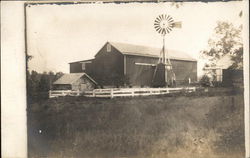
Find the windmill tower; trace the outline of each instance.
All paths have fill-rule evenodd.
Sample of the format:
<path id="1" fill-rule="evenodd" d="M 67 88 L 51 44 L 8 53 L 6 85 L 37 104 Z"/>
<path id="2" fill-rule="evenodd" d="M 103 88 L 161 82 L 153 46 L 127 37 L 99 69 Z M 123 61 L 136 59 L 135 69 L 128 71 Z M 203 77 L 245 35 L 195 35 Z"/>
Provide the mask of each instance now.
<path id="1" fill-rule="evenodd" d="M 154 22 L 154 27 L 157 32 L 162 35 L 163 39 L 163 45 L 162 50 L 160 53 L 160 55 L 159 60 L 154 73 L 153 80 L 155 79 L 157 71 L 159 70 L 159 67 L 163 65 L 165 82 L 164 85 L 167 86 L 174 83 L 175 81 L 175 73 L 173 72 L 172 65 L 170 61 L 168 52 L 166 49 L 165 42 L 165 38 L 167 34 L 171 32 L 173 28 L 181 28 L 181 22 L 174 22 L 173 18 L 170 16 L 166 14 L 162 14 L 157 17 Z"/>

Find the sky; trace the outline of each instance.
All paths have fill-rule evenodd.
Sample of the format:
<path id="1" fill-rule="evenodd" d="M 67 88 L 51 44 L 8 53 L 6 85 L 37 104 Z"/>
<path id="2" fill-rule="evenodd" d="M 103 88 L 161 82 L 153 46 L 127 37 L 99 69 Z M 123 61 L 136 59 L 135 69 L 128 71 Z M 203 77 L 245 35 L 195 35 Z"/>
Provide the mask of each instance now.
<path id="1" fill-rule="evenodd" d="M 27 8 L 27 32 L 28 54 L 34 56 L 28 65 L 30 70 L 35 70 L 39 72 L 50 71 L 56 72 L 60 71 L 65 73 L 69 73 L 69 62 L 89 59 L 94 58 L 94 56 L 107 41 L 120 42 L 157 47 L 162 47 L 162 36 L 155 31 L 153 24 L 156 17 L 161 14 L 167 14 L 173 17 L 174 21 L 182 21 L 182 28 L 176 28 L 166 36 L 166 48 L 169 49 L 179 50 L 185 52 L 198 60 L 198 75 L 202 75 L 202 68 L 205 60 L 200 57 L 200 52 L 208 47 L 208 39 L 213 36 L 213 31 L 217 21 L 225 21 L 230 22 L 237 26 L 243 23 L 239 15 L 240 11 L 244 8 L 242 2 L 213 2 L 209 3 L 195 2 L 188 2 L 184 3 L 178 8 L 167 2 L 163 3 L 132 3 L 116 4 L 112 3 L 104 4 L 82 4 L 60 5 L 51 4 L 45 5 L 32 5 Z"/>

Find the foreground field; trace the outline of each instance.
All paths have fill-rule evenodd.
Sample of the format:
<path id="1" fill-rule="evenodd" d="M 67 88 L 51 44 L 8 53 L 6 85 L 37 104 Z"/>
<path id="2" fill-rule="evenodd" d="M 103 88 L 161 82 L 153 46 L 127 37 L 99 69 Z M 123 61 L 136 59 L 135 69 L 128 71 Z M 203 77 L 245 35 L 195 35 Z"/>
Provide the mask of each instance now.
<path id="1" fill-rule="evenodd" d="M 244 157 L 244 136 L 243 95 L 225 95 L 223 96 L 195 96 L 169 97 L 165 96 L 157 97 L 124 98 L 108 99 L 98 99 L 79 97 L 72 97 L 56 98 L 29 104 L 28 112 L 29 138 L 29 156 L 32 157 L 85 158 L 119 158 L 123 157 L 140 158 L 239 158 Z"/>

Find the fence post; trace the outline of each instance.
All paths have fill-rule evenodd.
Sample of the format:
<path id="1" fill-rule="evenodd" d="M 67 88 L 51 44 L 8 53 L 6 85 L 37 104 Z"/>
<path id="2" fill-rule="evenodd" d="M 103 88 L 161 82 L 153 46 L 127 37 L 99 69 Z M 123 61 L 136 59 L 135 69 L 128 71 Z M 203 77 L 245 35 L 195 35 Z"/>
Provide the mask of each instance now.
<path id="1" fill-rule="evenodd" d="M 152 89 L 150 88 L 149 87 L 150 95 L 152 95 Z"/>
<path id="2" fill-rule="evenodd" d="M 132 90 L 132 97 L 134 97 L 134 90 Z"/>
<path id="3" fill-rule="evenodd" d="M 111 98 L 113 98 L 113 89 L 112 87 L 110 92 Z"/>
<path id="4" fill-rule="evenodd" d="M 49 98 L 51 98 L 51 90 L 49 90 Z"/>

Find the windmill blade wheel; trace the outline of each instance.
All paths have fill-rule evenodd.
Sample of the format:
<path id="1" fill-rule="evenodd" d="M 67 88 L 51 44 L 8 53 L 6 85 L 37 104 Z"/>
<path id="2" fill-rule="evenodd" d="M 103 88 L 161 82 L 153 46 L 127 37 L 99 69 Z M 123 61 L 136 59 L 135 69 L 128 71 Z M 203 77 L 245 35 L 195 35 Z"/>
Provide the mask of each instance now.
<path id="1" fill-rule="evenodd" d="M 169 32 L 173 30 L 172 29 L 174 26 L 174 21 L 172 17 L 168 15 L 164 14 L 161 15 L 160 15 L 155 19 L 154 23 L 154 27 L 157 32 L 163 35 L 168 34 L 166 33 L 171 33 Z"/>

